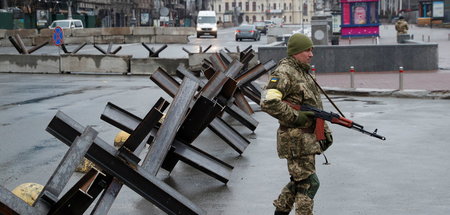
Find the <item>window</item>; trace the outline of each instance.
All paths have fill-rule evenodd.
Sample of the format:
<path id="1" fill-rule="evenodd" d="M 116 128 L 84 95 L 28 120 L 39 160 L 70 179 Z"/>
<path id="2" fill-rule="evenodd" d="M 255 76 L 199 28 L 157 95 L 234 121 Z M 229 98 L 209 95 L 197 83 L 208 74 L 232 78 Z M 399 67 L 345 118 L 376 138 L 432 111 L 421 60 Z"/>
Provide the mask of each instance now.
<path id="1" fill-rule="evenodd" d="M 82 25 L 81 21 L 75 21 L 74 24 L 75 22 L 75 27 L 82 27 Z"/>
<path id="2" fill-rule="evenodd" d="M 252 2 L 252 11 L 256 11 L 256 2 Z"/>
<path id="3" fill-rule="evenodd" d="M 305 2 L 303 5 L 303 16 L 307 16 L 308 14 L 308 6 Z"/>
<path id="4" fill-rule="evenodd" d="M 273 8 L 275 11 L 276 7 L 276 3 L 273 3 Z"/>
<path id="5" fill-rule="evenodd" d="M 221 5 L 219 3 L 218 7 L 218 11 L 221 12 Z"/>
<path id="6" fill-rule="evenodd" d="M 227 1 L 225 4 L 225 11 L 228 11 L 229 9 L 229 3 Z"/>
<path id="7" fill-rule="evenodd" d="M 249 11 L 249 2 L 245 2 L 245 11 Z"/>

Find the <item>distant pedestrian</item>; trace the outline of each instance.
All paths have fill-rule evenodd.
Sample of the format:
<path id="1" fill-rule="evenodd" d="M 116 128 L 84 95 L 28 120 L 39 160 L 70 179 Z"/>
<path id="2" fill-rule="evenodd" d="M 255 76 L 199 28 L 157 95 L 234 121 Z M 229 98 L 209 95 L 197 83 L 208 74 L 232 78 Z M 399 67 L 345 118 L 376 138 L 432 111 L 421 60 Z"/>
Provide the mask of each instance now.
<path id="1" fill-rule="evenodd" d="M 398 21 L 396 22 L 395 26 L 396 32 L 397 30 L 397 35 L 403 34 L 407 34 L 409 29 L 408 27 L 408 23 L 407 22 L 404 18 L 403 16 L 400 16 Z"/>
<path id="2" fill-rule="evenodd" d="M 287 165 L 290 176 L 290 181 L 281 191 L 281 193 L 274 202 L 275 210 L 275 215 L 288 215 L 293 208 L 295 202 L 296 210 L 296 215 L 313 215 L 313 199 L 319 187 L 319 181 L 316 174 L 315 161 L 315 155 L 323 153 L 333 142 L 331 132 L 327 124 L 322 129 L 319 125 L 316 131 L 321 132 L 325 135 L 326 140 L 318 142 L 315 133 L 316 127 L 313 112 L 300 110 L 300 105 L 307 105 L 323 109 L 319 88 L 316 86 L 312 76 L 308 74 L 310 70 L 310 63 L 313 56 L 313 44 L 310 38 L 302 34 L 297 33 L 291 36 L 288 42 L 287 52 L 288 56 L 280 61 L 276 69 L 271 73 L 261 101 L 261 109 L 266 112 L 278 120 L 280 125 L 277 131 L 277 149 L 279 157 L 287 160 Z"/>

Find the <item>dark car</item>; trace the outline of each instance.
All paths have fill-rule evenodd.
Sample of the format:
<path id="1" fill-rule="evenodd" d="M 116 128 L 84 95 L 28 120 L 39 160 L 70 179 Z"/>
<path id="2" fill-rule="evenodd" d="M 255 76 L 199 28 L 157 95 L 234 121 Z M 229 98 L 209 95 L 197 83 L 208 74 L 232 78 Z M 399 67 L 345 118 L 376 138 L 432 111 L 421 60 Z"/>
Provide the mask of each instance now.
<path id="1" fill-rule="evenodd" d="M 255 41 L 259 40 L 260 38 L 260 32 L 257 30 L 255 25 L 242 25 L 238 27 L 235 33 L 235 40 L 238 41 L 238 40 L 242 41 L 242 39 L 252 39 Z"/>
<path id="2" fill-rule="evenodd" d="M 253 24 L 257 27 L 255 28 L 261 32 L 259 33 L 262 33 L 266 35 L 267 33 L 268 28 L 267 27 L 265 23 L 266 22 L 256 22 Z"/>

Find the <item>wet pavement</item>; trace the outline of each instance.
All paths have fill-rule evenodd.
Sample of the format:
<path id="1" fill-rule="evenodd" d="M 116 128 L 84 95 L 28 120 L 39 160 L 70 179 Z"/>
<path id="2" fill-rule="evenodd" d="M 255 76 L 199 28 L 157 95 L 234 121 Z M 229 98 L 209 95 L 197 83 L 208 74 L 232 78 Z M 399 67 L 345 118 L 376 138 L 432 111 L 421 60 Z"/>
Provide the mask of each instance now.
<path id="1" fill-rule="evenodd" d="M 450 51 L 450 42 L 444 35 L 450 33 L 447 29 L 412 28 L 411 32 L 416 31 L 415 38 L 421 39 L 420 33 L 432 31 L 430 40 L 439 43 L 439 71 L 404 71 L 404 91 L 399 91 L 398 71 L 370 73 L 357 71 L 355 75 L 355 89 L 350 89 L 350 75 L 346 73 L 322 74 L 317 72 L 317 80 L 328 92 L 347 118 L 365 126 L 370 132 L 377 128 L 380 135 L 386 136 L 387 140 L 382 141 L 336 125 L 331 125 L 335 143 L 326 153 L 331 165 L 320 165 L 325 161 L 321 155 L 316 158 L 317 170 L 321 185 L 315 200 L 315 214 L 330 215 L 376 215 L 381 214 L 414 215 L 428 214 L 441 215 L 450 213 L 448 183 L 450 165 L 448 135 L 450 116 L 448 110 L 450 100 L 409 99 L 404 97 L 425 98 L 446 98 L 450 87 Z M 10 190 L 22 183 L 31 182 L 45 184 L 68 148 L 44 130 L 58 109 L 85 125 L 93 125 L 103 139 L 111 144 L 118 130 L 99 119 L 107 102 L 112 102 L 142 117 L 161 95 L 170 101 L 169 97 L 145 76 L 50 75 L 0 74 L 0 179 L 0 184 Z M 252 132 L 227 115 L 223 117 L 251 142 L 242 155 L 238 154 L 209 130 L 205 130 L 193 144 L 234 167 L 229 183 L 224 184 L 180 161 L 171 173 L 161 170 L 157 176 L 210 214 L 217 215 L 256 215 L 273 214 L 272 202 L 289 179 L 285 161 L 278 158 L 276 154 L 275 136 L 277 121 L 259 110 L 258 105 L 253 103 L 252 107 L 257 111 L 253 116 L 259 123 L 258 128 Z M 109 214 L 165 214 L 125 186 L 118 196 Z M 385 43 L 395 42 L 389 25 L 385 32 L 382 27 L 380 42 Z M 324 110 L 337 112 L 324 98 Z M 370 43 L 371 39 L 352 40 L 352 44 Z M 76 174 L 69 183 L 73 184 L 80 174 Z M 257 83 L 264 83 L 264 76 Z M 140 156 L 145 157 L 146 149 Z"/>
<path id="2" fill-rule="evenodd" d="M 386 96 L 415 98 L 450 99 L 450 50 L 450 29 L 440 28 L 418 27 L 414 25 L 410 25 L 409 33 L 414 35 L 414 41 L 423 42 L 438 43 L 438 53 L 439 57 L 438 64 L 439 69 L 430 71 L 411 71 L 404 67 L 402 84 L 399 71 L 370 72 L 360 71 L 356 68 L 355 69 L 353 88 L 351 88 L 351 81 L 350 72 L 334 73 L 321 73 L 317 70 L 317 80 L 329 93 L 338 94 L 345 94 L 369 96 Z M 394 25 L 382 25 L 380 28 L 380 38 L 378 38 L 378 44 L 397 44 L 396 39 L 396 33 Z M 340 45 L 348 45 L 373 44 L 377 43 L 376 38 L 365 38 L 355 39 L 340 39 Z M 403 90 L 399 91 L 401 85 L 403 85 Z"/>
<path id="3" fill-rule="evenodd" d="M 414 215 L 428 214 L 443 215 L 450 212 L 448 185 L 450 160 L 448 156 L 450 149 L 448 142 L 449 100 L 405 99 L 386 97 L 364 97 L 331 95 L 346 117 L 364 126 L 370 132 L 377 128 L 380 135 L 386 136 L 387 140 L 382 141 L 343 127 L 331 125 L 335 143 L 326 153 L 331 165 L 320 165 L 325 161 L 321 155 L 316 158 L 318 175 L 321 181 L 321 186 L 315 200 L 315 214 L 352 215 L 376 215 L 381 214 Z M 45 183 L 62 158 L 68 147 L 45 131 L 46 126 L 59 109 L 83 125 L 92 125 L 100 132 L 99 136 L 112 145 L 114 137 L 119 130 L 99 119 L 107 102 L 111 102 L 137 115 L 142 117 L 160 96 L 170 100 L 167 95 L 145 76 L 48 75 L 0 74 L 0 137 L 0 184 L 11 190 L 20 184 L 28 182 Z M 227 215 L 253 215 L 273 214 L 272 202 L 289 179 L 285 162 L 276 156 L 275 133 L 278 125 L 275 119 L 260 111 L 258 105 L 251 103 L 256 112 L 253 117 L 260 123 L 254 133 L 225 114 L 224 118 L 251 142 L 241 156 L 208 129 L 195 140 L 194 145 L 235 167 L 228 183 L 224 184 L 180 161 L 170 174 L 164 170 L 159 171 L 158 177 L 210 214 Z M 125 186 L 118 196 L 109 214 L 165 214 Z M 324 98 L 324 110 L 336 112 Z M 80 174 L 76 174 L 69 183 L 73 184 Z M 140 156 L 145 157 L 146 149 Z"/>

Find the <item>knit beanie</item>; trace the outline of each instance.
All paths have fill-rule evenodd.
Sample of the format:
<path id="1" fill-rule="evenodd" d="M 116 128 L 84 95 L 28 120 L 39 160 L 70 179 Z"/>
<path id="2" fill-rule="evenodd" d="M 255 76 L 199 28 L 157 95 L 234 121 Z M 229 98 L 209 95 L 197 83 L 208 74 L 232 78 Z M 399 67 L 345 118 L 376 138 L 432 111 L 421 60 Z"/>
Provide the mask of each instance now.
<path id="1" fill-rule="evenodd" d="M 303 34 L 297 33 L 295 34 L 294 34 L 289 38 L 287 46 L 287 52 L 288 56 L 291 56 L 306 50 L 314 46 L 310 38 Z"/>

